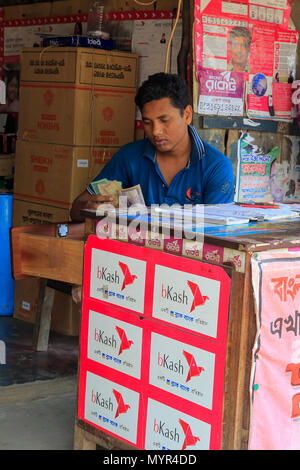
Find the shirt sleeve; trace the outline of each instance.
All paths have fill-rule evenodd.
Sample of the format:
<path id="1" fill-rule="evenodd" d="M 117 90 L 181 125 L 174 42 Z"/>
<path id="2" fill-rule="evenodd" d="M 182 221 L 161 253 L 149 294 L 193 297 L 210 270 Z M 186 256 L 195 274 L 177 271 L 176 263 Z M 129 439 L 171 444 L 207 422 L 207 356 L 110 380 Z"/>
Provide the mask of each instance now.
<path id="1" fill-rule="evenodd" d="M 121 182 L 123 187 L 127 187 L 130 186 L 128 169 L 126 163 L 126 159 L 125 150 L 122 148 L 116 152 L 111 158 L 105 166 L 86 188 L 90 194 L 96 194 L 91 184 L 93 182 L 98 181 L 101 179 L 116 180 Z"/>
<path id="2" fill-rule="evenodd" d="M 208 174 L 205 186 L 205 192 L 203 196 L 203 200 L 204 204 L 211 204 L 228 203 L 232 202 L 233 198 L 234 188 L 234 179 L 232 166 L 231 162 L 228 157 L 222 154 L 222 158 L 219 158 L 213 168 L 212 167 Z"/>

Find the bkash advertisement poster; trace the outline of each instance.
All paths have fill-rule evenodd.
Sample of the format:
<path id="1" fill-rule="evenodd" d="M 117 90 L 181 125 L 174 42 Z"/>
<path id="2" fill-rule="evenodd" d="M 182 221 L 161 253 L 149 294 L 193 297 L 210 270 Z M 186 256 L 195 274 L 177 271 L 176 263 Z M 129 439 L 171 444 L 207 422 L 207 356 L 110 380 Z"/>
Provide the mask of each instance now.
<path id="1" fill-rule="evenodd" d="M 222 438 L 222 418 L 228 309 L 230 290 L 230 279 L 223 268 L 128 244 L 127 260 L 123 257 L 124 243 L 114 240 L 101 239 L 90 235 L 85 250 L 80 357 L 78 417 L 90 425 L 139 449 L 160 450 L 197 450 L 220 449 Z M 201 316 L 208 329 L 202 334 L 191 327 L 182 329 L 175 321 L 173 313 L 158 321 L 151 319 L 152 309 L 166 313 L 166 300 L 172 310 L 177 303 L 188 302 L 188 313 Z M 173 269 L 188 277 L 189 281 L 201 281 L 202 297 L 199 288 L 190 295 L 184 286 L 171 283 Z M 114 299 L 122 294 L 124 298 L 121 304 Z M 146 302 L 140 302 L 138 296 L 141 291 Z M 207 311 L 206 302 L 213 304 L 212 309 Z M 125 273 L 118 263 L 127 264 Z M 182 310 L 181 317 L 191 317 Z M 199 272 L 203 277 L 194 279 Z M 141 288 L 147 283 L 146 292 Z M 217 285 L 223 292 L 219 295 Z M 111 261 L 108 267 L 108 255 Z M 135 292 L 130 291 L 136 285 Z M 160 296 L 155 287 L 159 288 Z M 165 274 L 162 278 L 158 274 Z"/>
<path id="2" fill-rule="evenodd" d="M 300 315 L 299 311 L 300 291 L 300 252 L 260 253 L 252 257 L 252 280 L 255 297 L 257 316 L 257 337 L 253 352 L 252 378 L 250 386 L 251 400 L 249 450 L 300 450 L 300 444 Z"/>

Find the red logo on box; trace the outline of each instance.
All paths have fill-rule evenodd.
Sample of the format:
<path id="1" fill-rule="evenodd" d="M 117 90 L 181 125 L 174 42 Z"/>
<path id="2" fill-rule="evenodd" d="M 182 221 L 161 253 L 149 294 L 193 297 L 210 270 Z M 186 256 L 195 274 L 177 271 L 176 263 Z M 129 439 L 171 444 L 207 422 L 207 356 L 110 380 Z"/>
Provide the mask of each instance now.
<path id="1" fill-rule="evenodd" d="M 49 106 L 52 104 L 54 98 L 54 94 L 48 89 L 44 94 L 44 100 L 46 105 Z"/>
<path id="2" fill-rule="evenodd" d="M 113 117 L 114 113 L 114 110 L 110 107 L 105 107 L 102 112 L 103 117 L 105 121 L 111 121 Z"/>

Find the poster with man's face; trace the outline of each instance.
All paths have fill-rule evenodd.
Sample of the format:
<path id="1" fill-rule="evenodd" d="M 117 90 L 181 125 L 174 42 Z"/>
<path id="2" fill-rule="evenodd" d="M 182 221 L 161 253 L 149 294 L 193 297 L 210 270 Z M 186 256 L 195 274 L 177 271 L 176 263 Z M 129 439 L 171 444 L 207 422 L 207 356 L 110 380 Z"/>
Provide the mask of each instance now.
<path id="1" fill-rule="evenodd" d="M 231 71 L 242 72 L 250 73 L 250 67 L 249 63 L 250 59 L 251 32 L 248 28 L 241 26 L 235 26 L 229 31 L 228 42 L 228 53 L 227 55 L 229 60 L 227 69 Z"/>

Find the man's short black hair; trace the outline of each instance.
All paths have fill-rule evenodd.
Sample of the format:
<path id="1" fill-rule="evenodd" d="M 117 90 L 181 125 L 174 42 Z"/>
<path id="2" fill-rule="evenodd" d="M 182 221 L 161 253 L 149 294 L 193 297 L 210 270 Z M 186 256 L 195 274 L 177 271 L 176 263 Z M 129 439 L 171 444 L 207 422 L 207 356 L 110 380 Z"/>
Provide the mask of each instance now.
<path id="1" fill-rule="evenodd" d="M 183 111 L 189 103 L 189 90 L 186 82 L 184 78 L 176 74 L 170 74 L 161 72 L 149 76 L 147 80 L 143 82 L 138 91 L 135 98 L 135 102 L 141 112 L 144 105 L 150 101 L 157 100 L 164 98 L 170 98 L 173 106 Z"/>

